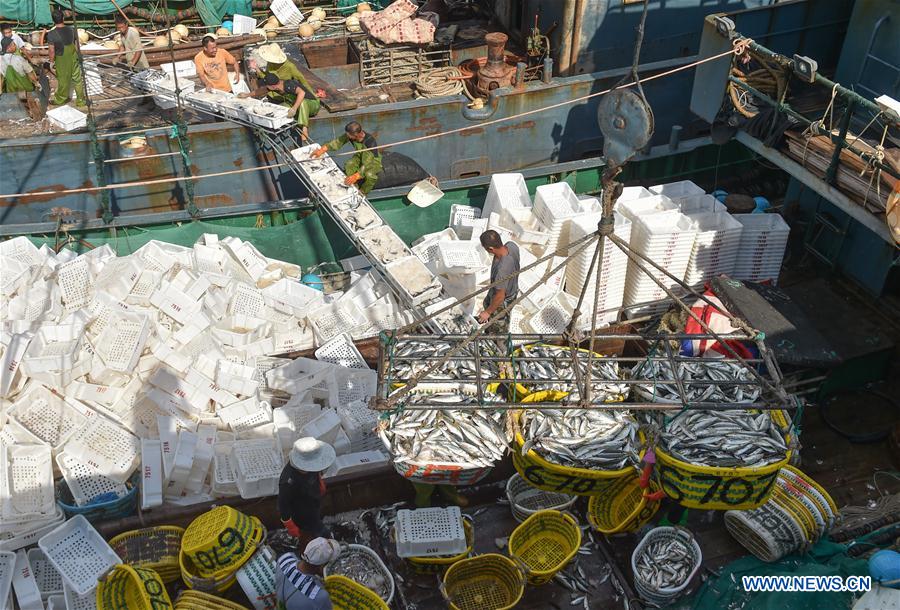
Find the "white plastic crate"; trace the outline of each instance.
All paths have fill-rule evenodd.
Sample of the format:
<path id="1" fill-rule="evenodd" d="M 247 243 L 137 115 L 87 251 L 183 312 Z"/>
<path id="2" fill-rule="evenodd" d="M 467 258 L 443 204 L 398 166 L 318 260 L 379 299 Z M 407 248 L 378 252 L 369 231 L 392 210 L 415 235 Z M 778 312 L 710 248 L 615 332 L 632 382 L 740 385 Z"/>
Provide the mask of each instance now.
<path id="1" fill-rule="evenodd" d="M 684 180 L 675 182 L 651 186 L 648 189 L 653 193 L 659 195 L 664 195 L 670 199 L 674 199 L 696 195 L 701 195 L 705 193 L 703 189 L 690 180 Z"/>
<path id="2" fill-rule="evenodd" d="M 505 210 L 500 214 L 500 221 L 504 226 L 508 227 L 517 242 L 524 244 L 533 244 L 539 246 L 545 245 L 549 243 L 551 235 L 530 209 L 520 208 Z"/>
<path id="3" fill-rule="evenodd" d="M 481 245 L 480 241 L 464 240 L 438 242 L 437 248 L 440 259 L 440 268 L 442 273 L 473 273 L 484 268 L 490 264 L 487 253 Z"/>
<path id="4" fill-rule="evenodd" d="M 327 381 L 333 370 L 333 366 L 321 361 L 305 358 L 298 358 L 286 364 L 270 370 L 266 373 L 267 384 L 269 388 L 286 392 L 292 394 L 297 394 L 310 388 L 320 386 L 327 390 Z"/>
<path id="5" fill-rule="evenodd" d="M 164 476 L 162 463 L 161 440 L 141 438 L 141 477 L 140 481 L 141 509 L 146 510 L 163 505 L 163 480 Z"/>
<path id="6" fill-rule="evenodd" d="M 20 609 L 25 610 L 32 608 L 38 608 L 43 609 L 42 599 L 39 587 L 24 550 L 16 551 L 15 571 L 12 584 L 17 602 Z"/>
<path id="7" fill-rule="evenodd" d="M 211 484 L 211 490 L 213 495 L 223 497 L 238 496 L 239 493 L 236 482 L 236 474 L 234 468 L 234 462 L 231 455 L 232 446 L 234 441 L 217 441 L 214 447 L 214 454 L 212 467 Z"/>
<path id="8" fill-rule="evenodd" d="M 451 227 L 462 224 L 466 221 L 468 221 L 482 218 L 482 210 L 472 206 L 467 206 L 459 204 L 452 204 L 450 216 L 447 224 Z"/>
<path id="9" fill-rule="evenodd" d="M 391 290 L 377 271 L 371 270 L 362 273 L 340 297 L 338 301 L 351 300 L 363 309 L 375 304 L 384 299 L 389 297 Z M 354 278 L 358 274 L 352 273 L 350 278 Z"/>
<path id="10" fill-rule="evenodd" d="M 166 499 L 179 497 L 183 493 L 192 469 L 194 457 L 196 451 L 198 438 L 197 434 L 184 430 L 179 430 L 177 440 L 174 451 L 171 456 L 171 466 L 167 468 L 167 474 L 164 487 L 164 495 Z M 164 459 L 166 454 L 164 445 Z"/>
<path id="11" fill-rule="evenodd" d="M 96 587 L 98 579 L 122 561 L 83 515 L 76 515 L 40 539 L 37 544 L 44 552 L 47 558 L 59 572 L 65 584 L 77 595 L 84 595 Z"/>
<path id="12" fill-rule="evenodd" d="M 266 440 L 235 441 L 232 447 L 232 457 L 235 470 L 237 487 L 241 496 L 246 499 L 276 495 L 278 488 L 278 481 L 284 464 L 281 451 L 276 439 Z"/>
<path id="13" fill-rule="evenodd" d="M 531 333 L 544 334 L 558 334 L 563 332 L 567 327 L 571 319 L 577 300 L 564 292 L 560 292 L 538 309 L 535 313 L 528 317 L 525 322 Z"/>
<path id="14" fill-rule="evenodd" d="M 362 473 L 379 469 L 387 465 L 391 462 L 390 458 L 382 452 L 374 449 L 356 451 L 343 455 L 337 456 L 334 463 L 325 471 L 324 476 L 326 479 L 331 477 Z"/>
<path id="15" fill-rule="evenodd" d="M 533 207 L 524 177 L 521 173 L 501 173 L 492 175 L 483 210 L 482 216 L 487 217 L 492 213 L 499 213 L 504 210 L 517 209 L 525 209 Z"/>
<path id="16" fill-rule="evenodd" d="M 367 403 L 363 401 L 351 401 L 337 408 L 342 427 L 351 441 L 351 452 L 357 452 L 372 448 L 377 448 L 380 440 L 373 431 L 379 419 L 379 413 L 369 408 Z"/>
<path id="17" fill-rule="evenodd" d="M 256 372 L 256 367 L 246 366 L 225 360 L 219 360 L 216 369 L 216 384 L 227 391 L 231 392 L 238 395 L 249 396 L 255 395 L 256 391 L 258 387 L 258 383 L 255 378 Z"/>
<path id="18" fill-rule="evenodd" d="M 361 354 L 356 347 L 349 335 L 342 333 L 343 334 L 337 335 L 314 351 L 315 358 L 320 361 L 348 368 L 359 369 L 370 369 Z"/>
<path id="19" fill-rule="evenodd" d="M 413 242 L 411 249 L 416 256 L 433 271 L 435 271 L 439 258 L 438 244 L 443 241 L 453 241 L 459 239 L 455 231 L 451 228 L 447 228 L 441 231 L 424 235 Z"/>
<path id="20" fill-rule="evenodd" d="M 544 185 L 537 187 L 534 200 L 533 213 L 542 224 L 549 229 L 559 222 L 572 217 L 580 213 L 579 200 L 569 184 L 565 182 L 558 182 L 552 184 Z"/>
<path id="21" fill-rule="evenodd" d="M 318 342 L 322 345 L 339 334 L 351 332 L 358 327 L 366 325 L 366 320 L 360 308 L 351 301 L 343 301 L 323 306 L 308 313 L 307 317 L 312 326 Z"/>
<path id="22" fill-rule="evenodd" d="M 51 450 L 48 445 L 30 445 L 8 446 L 0 443 L 0 506 L 3 519 L 8 522 L 25 521 L 52 516 L 55 511 L 55 504 Z"/>
<path id="23" fill-rule="evenodd" d="M 292 278 L 282 278 L 273 284 L 262 289 L 261 292 L 265 303 L 278 311 L 292 314 L 298 317 L 304 317 L 309 310 L 318 307 L 324 303 L 323 293 L 307 286 Z"/>
<path id="24" fill-rule="evenodd" d="M 695 239 L 690 260 L 685 275 L 685 283 L 691 286 L 700 285 L 707 280 L 721 274 L 732 275 L 735 269 L 743 226 L 726 212 L 716 212 L 690 215 L 697 233 Z"/>
<path id="25" fill-rule="evenodd" d="M 86 128 L 87 122 L 87 114 L 80 111 L 68 105 L 64 105 L 47 111 L 46 116 L 55 128 L 65 131 L 73 131 L 77 129 Z"/>
<path id="26" fill-rule="evenodd" d="M 678 205 L 666 196 L 658 195 L 654 195 L 649 197 L 643 197 L 626 201 L 618 200 L 615 207 L 616 211 L 633 222 L 636 222 L 638 218 L 657 213 L 671 211 L 678 211 Z"/>
<path id="27" fill-rule="evenodd" d="M 73 322 L 58 324 L 43 324 L 38 328 L 23 357 L 22 364 L 23 371 L 30 375 L 52 371 L 65 371 L 73 368 L 77 360 L 83 343 L 84 325 L 81 318 L 76 318 Z"/>
<path id="28" fill-rule="evenodd" d="M 429 508 L 412 510 L 404 509 L 397 511 L 395 528 L 397 555 L 402 558 L 413 557 L 424 557 L 442 555 L 455 555 L 465 552 L 467 547 L 460 509 L 456 506 L 444 508 Z"/>
<path id="29" fill-rule="evenodd" d="M 293 2 L 292 0 L 273 0 L 270 4 L 270 8 L 273 13 L 281 24 L 285 26 L 298 26 L 304 19 L 303 15 Z"/>
<path id="30" fill-rule="evenodd" d="M 280 445 L 284 453 L 288 452 L 296 440 L 300 438 L 300 433 L 304 426 L 318 417 L 322 410 L 320 406 L 314 403 L 292 405 L 288 404 L 273 410 L 273 420 Z"/>
<path id="31" fill-rule="evenodd" d="M 383 302 L 364 309 L 363 313 L 367 320 L 367 324 L 365 328 L 360 327 L 353 335 L 353 339 L 364 339 L 378 336 L 381 331 L 400 329 L 415 321 L 415 316 L 413 312 L 394 305 Z"/>
<path id="32" fill-rule="evenodd" d="M 233 418 L 227 423 L 233 432 L 241 434 L 273 422 L 273 412 L 271 406 L 266 401 L 261 401 L 254 410 L 239 417 Z"/>
<path id="33" fill-rule="evenodd" d="M 255 610 L 275 610 L 275 602 L 273 594 L 275 590 L 275 553 L 267 546 L 261 546 L 253 555 L 237 572 L 236 577 L 238 583 L 249 601 L 253 606 Z"/>
<path id="34" fill-rule="evenodd" d="M 62 577 L 40 548 L 33 548 L 27 551 L 27 558 L 42 598 L 47 599 L 52 595 L 62 595 L 63 591 L 63 584 Z"/>
<path id="35" fill-rule="evenodd" d="M 51 595 L 47 600 L 47 605 L 46 610 L 68 610 L 66 604 L 64 595 Z"/>
<path id="36" fill-rule="evenodd" d="M 112 319 L 98 338 L 96 345 L 96 350 L 108 368 L 115 371 L 130 372 L 135 368 L 142 352 L 150 332 L 150 321 L 146 315 L 121 312 L 113 314 Z"/>
<path id="37" fill-rule="evenodd" d="M 184 491 L 188 495 L 195 495 L 201 493 L 205 483 L 214 454 L 214 444 L 216 436 L 216 425 L 208 424 L 200 424 L 197 429 L 197 440 L 191 470 L 188 476 Z"/>
<path id="38" fill-rule="evenodd" d="M 711 195 L 705 194 L 686 196 L 675 200 L 675 202 L 681 212 L 685 214 L 710 213 L 713 212 L 727 212 L 726 206 Z"/>
<path id="39" fill-rule="evenodd" d="M 65 451 L 70 454 L 103 472 L 112 479 L 121 483 L 126 482 L 137 466 L 140 449 L 140 439 L 125 429 L 102 417 L 94 417 L 73 433 L 65 446 Z"/>
<path id="40" fill-rule="evenodd" d="M 408 305 L 416 306 L 436 298 L 441 293 L 441 284 L 430 270 L 415 255 L 391 262 L 384 269 L 393 279 L 402 292 L 401 299 Z"/>
<path id="41" fill-rule="evenodd" d="M 99 496 L 105 496 L 112 493 L 117 497 L 121 497 L 127 494 L 128 490 L 124 484 L 113 480 L 103 474 L 96 468 L 75 457 L 63 452 L 56 455 L 56 461 L 77 506 L 85 506 L 91 503 Z"/>
<path id="42" fill-rule="evenodd" d="M 377 373 L 369 369 L 337 369 L 335 376 L 335 383 L 337 390 L 337 395 L 330 402 L 332 406 L 336 408 L 354 401 L 366 401 L 377 393 Z"/>
<path id="43" fill-rule="evenodd" d="M 1 242 L 0 243 L 0 255 L 9 257 L 27 265 L 39 265 L 44 263 L 46 257 L 40 251 L 31 241 L 28 237 L 20 236 Z"/>
<path id="44" fill-rule="evenodd" d="M 773 266 L 766 270 L 774 269 L 776 262 L 779 269 L 782 261 L 789 237 L 790 227 L 779 214 L 737 214 L 732 217 L 743 225 L 741 236 L 739 254 L 736 261 L 736 268 L 742 269 L 756 265 L 761 262 L 769 262 Z"/>
<path id="45" fill-rule="evenodd" d="M 3 524 L 0 528 L 0 551 L 13 551 L 35 545 L 40 537 L 54 529 L 65 520 L 65 516 L 61 508 L 57 506 L 55 515 L 51 518 L 34 520 L 21 524 Z"/>
<path id="46" fill-rule="evenodd" d="M 617 203 L 653 196 L 653 192 L 642 186 L 626 186 L 617 200 Z"/>
<path id="47" fill-rule="evenodd" d="M 66 610 L 98 610 L 96 602 L 96 588 L 82 595 L 76 594 L 73 589 L 64 583 L 64 601 Z"/>
<path id="48" fill-rule="evenodd" d="M 34 385 L 17 399 L 8 414 L 20 424 L 42 441 L 48 444 L 55 450 L 68 440 L 72 433 L 87 421 L 86 416 L 70 404 L 43 386 Z"/>
<path id="49" fill-rule="evenodd" d="M 318 416 L 303 426 L 300 432 L 300 437 L 313 437 L 330 444 L 334 443 L 341 425 L 341 421 L 335 409 L 333 408 L 322 409 Z"/>
<path id="50" fill-rule="evenodd" d="M 370 258 L 384 264 L 410 255 L 411 251 L 395 232 L 389 226 L 383 225 L 363 230 L 356 235 L 364 249 L 368 251 Z"/>
<path id="51" fill-rule="evenodd" d="M 7 551 L 0 551 L 0 602 L 6 603 L 11 594 L 13 577 L 15 573 L 16 553 Z"/>

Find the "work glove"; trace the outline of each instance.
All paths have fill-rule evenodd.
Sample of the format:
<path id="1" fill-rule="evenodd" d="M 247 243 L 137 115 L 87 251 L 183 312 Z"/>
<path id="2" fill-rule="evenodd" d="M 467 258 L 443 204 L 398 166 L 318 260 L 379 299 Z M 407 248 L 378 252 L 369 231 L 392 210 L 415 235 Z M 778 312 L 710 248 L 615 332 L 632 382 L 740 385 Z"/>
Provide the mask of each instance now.
<path id="1" fill-rule="evenodd" d="M 328 147 L 325 145 L 323 145 L 311 153 L 311 157 L 314 158 L 318 158 L 322 156 L 328 151 Z"/>
<path id="2" fill-rule="evenodd" d="M 356 172 L 346 177 L 344 184 L 347 185 L 354 185 L 363 178 L 359 172 Z"/>
<path id="3" fill-rule="evenodd" d="M 290 535 L 298 539 L 301 535 L 301 531 L 297 524 L 291 519 L 285 520 L 280 521 L 284 526 L 289 534 Z"/>

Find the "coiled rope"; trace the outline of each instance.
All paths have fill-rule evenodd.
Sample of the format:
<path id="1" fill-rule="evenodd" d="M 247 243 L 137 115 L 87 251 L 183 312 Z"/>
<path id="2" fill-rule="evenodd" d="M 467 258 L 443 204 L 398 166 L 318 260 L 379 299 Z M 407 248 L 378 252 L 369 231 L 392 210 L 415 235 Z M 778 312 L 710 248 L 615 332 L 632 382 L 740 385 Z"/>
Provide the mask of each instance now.
<path id="1" fill-rule="evenodd" d="M 469 99 L 474 99 L 463 82 L 468 78 L 459 68 L 451 66 L 427 71 L 415 81 L 416 98 L 428 98 L 455 95 L 463 92 Z"/>

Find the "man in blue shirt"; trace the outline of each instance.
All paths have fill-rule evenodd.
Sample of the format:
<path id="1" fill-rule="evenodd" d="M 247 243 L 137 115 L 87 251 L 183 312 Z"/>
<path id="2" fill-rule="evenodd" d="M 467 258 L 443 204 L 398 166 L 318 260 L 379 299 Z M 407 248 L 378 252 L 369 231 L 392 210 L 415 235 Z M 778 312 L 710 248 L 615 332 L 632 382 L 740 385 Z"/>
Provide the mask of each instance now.
<path id="1" fill-rule="evenodd" d="M 337 541 L 319 537 L 311 541 L 300 558 L 293 552 L 283 554 L 277 561 L 276 574 L 276 594 L 278 602 L 278 610 L 332 610 L 332 604 L 323 582 L 322 577 L 324 566 L 338 558 L 341 553 L 341 546 Z"/>

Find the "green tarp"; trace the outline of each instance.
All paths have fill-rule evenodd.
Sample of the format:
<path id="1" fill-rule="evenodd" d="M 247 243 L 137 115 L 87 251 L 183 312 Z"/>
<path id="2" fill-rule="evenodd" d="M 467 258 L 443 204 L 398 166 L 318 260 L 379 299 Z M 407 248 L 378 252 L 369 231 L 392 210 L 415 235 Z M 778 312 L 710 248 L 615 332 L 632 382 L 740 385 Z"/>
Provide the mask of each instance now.
<path id="1" fill-rule="evenodd" d="M 38 25 L 47 25 L 51 23 L 51 3 L 65 9 L 71 9 L 72 3 L 67 0 L 35 0 L 0 0 L 0 15 L 6 18 L 24 22 L 32 22 Z M 251 0 L 195 0 L 195 5 L 204 23 L 208 25 L 217 25 L 223 22 L 223 16 L 238 14 L 251 16 L 252 6 Z M 74 0 L 75 11 L 82 15 L 110 15 L 117 12 L 116 6 L 109 0 Z M 123 8 L 136 2 L 134 0 L 116 0 L 116 4 Z"/>
<path id="2" fill-rule="evenodd" d="M 847 610 L 852 608 L 854 600 L 863 594 L 846 592 L 781 592 L 749 593 L 743 590 L 741 576 L 833 576 L 868 575 L 868 566 L 865 560 L 848 557 L 845 553 L 845 546 L 826 541 L 820 541 L 805 555 L 790 555 L 774 563 L 765 563 L 751 556 L 741 558 L 718 570 L 718 576 L 708 579 L 694 595 L 669 606 L 667 610 L 719 610 L 727 608 L 746 610 Z"/>

